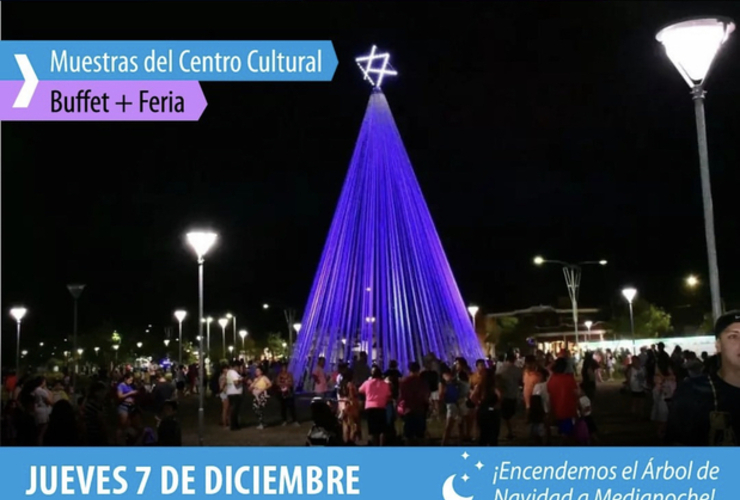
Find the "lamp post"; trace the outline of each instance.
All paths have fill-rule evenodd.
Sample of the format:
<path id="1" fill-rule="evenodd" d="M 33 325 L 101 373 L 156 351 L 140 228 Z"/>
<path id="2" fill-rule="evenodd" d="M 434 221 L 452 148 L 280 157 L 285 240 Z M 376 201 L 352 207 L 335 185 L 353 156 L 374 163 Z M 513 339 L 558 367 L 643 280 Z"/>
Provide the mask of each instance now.
<path id="1" fill-rule="evenodd" d="M 119 351 L 120 345 L 116 344 L 112 346 L 113 349 L 115 354 L 114 355 L 115 362 L 117 363 L 118 349 Z"/>
<path id="2" fill-rule="evenodd" d="M 201 322 L 206 324 L 206 351 L 209 355 L 209 357 L 211 352 L 210 349 L 210 325 L 213 320 L 213 318 L 209 316 L 210 317 L 204 318 L 203 318 Z"/>
<path id="3" fill-rule="evenodd" d="M 198 266 L 199 304 L 198 336 L 199 360 L 198 358 L 200 383 L 199 392 L 198 428 L 199 438 L 199 444 L 203 447 L 204 433 L 204 388 L 205 374 L 203 350 L 203 333 L 202 329 L 204 313 L 204 285 L 203 274 L 204 260 L 205 256 L 217 239 L 217 234 L 212 232 L 191 232 L 187 234 L 188 242 L 196 253 Z"/>
<path id="4" fill-rule="evenodd" d="M 183 321 L 187 315 L 187 312 L 184 310 L 177 310 L 174 314 L 179 324 L 179 335 L 178 339 L 179 344 L 178 349 L 178 366 L 182 366 L 182 351 L 183 347 L 182 336 L 182 325 Z"/>
<path id="5" fill-rule="evenodd" d="M 472 321 L 473 328 L 475 331 L 476 323 L 476 317 L 478 310 L 479 312 L 479 307 L 475 305 L 469 305 L 467 309 L 471 317 Z"/>
<path id="6" fill-rule="evenodd" d="M 233 356 L 234 345 L 229 345 L 228 348 L 230 358 L 234 357 Z"/>
<path id="7" fill-rule="evenodd" d="M 22 320 L 27 313 L 27 309 L 23 307 L 15 307 L 10 310 L 10 314 L 16 321 L 17 328 L 16 329 L 17 334 L 16 347 L 16 355 L 15 366 L 16 374 L 19 378 L 21 376 L 20 369 L 20 347 L 21 325 Z M 0 363 L 0 371 L 1 369 L 1 361 Z M 1 351 L 0 354 L 1 357 Z"/>
<path id="8" fill-rule="evenodd" d="M 67 287 L 74 300 L 74 309 L 73 332 L 73 352 L 77 350 L 77 342 L 78 320 L 78 300 L 87 285 L 81 284 L 69 284 Z M 73 382 L 71 384 L 73 388 L 75 384 L 74 378 L 77 371 L 77 363 L 75 363 L 74 371 L 71 377 Z"/>
<path id="9" fill-rule="evenodd" d="M 705 82 L 719 51 L 736 27 L 730 19 L 719 17 L 709 18 L 695 18 L 667 26 L 656 35 L 656 39 L 663 45 L 669 58 L 690 88 L 695 110 L 704 214 L 705 232 L 708 260 L 713 319 L 716 320 L 722 313 L 722 308 L 715 236 L 713 205 L 709 167 L 705 113 L 704 115 Z"/>
<path id="10" fill-rule="evenodd" d="M 599 265 L 603 266 L 607 265 L 607 260 L 591 261 L 586 261 L 573 264 L 557 260 L 547 260 L 540 256 L 534 257 L 534 264 L 538 266 L 546 264 L 554 264 L 561 265 L 572 305 L 572 314 L 574 323 L 575 337 L 575 343 L 578 344 L 579 340 L 578 305 L 578 297 L 582 271 L 582 266 L 587 265 Z"/>
<path id="11" fill-rule="evenodd" d="M 246 337 L 248 333 L 247 330 L 242 330 L 238 332 L 242 340 L 242 351 L 244 351 L 246 357 L 245 344 L 245 337 Z"/>
<path id="12" fill-rule="evenodd" d="M 637 354 L 636 353 L 635 332 L 634 320 L 633 305 L 634 299 L 637 293 L 637 290 L 633 288 L 626 288 L 622 290 L 622 294 L 629 303 L 630 319 L 631 331 L 633 347 L 633 355 Z"/>
<path id="13" fill-rule="evenodd" d="M 225 318 L 233 320 L 233 345 L 237 346 L 237 333 L 236 316 L 230 313 L 227 313 Z"/>
<path id="14" fill-rule="evenodd" d="M 225 359 L 226 355 L 226 336 L 225 331 L 226 327 L 228 324 L 228 319 L 226 318 L 222 318 L 218 320 L 218 322 L 222 329 L 222 353 Z"/>

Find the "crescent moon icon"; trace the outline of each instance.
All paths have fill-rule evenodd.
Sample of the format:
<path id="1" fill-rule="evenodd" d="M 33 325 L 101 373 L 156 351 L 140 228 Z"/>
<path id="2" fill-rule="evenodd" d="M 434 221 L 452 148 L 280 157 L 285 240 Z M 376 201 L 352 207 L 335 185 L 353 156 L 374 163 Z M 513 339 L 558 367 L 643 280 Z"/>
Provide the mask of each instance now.
<path id="1" fill-rule="evenodd" d="M 446 479 L 443 485 L 442 492 L 442 496 L 444 500 L 473 500 L 474 496 L 466 497 L 460 496 L 455 490 L 453 484 L 454 479 L 457 474 L 453 474 Z"/>

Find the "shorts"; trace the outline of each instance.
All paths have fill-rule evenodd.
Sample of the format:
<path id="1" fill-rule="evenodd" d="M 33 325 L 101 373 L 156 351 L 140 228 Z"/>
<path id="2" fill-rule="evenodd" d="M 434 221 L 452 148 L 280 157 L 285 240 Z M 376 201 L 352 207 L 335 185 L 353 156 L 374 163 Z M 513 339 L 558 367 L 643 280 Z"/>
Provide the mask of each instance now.
<path id="1" fill-rule="evenodd" d="M 366 410 L 366 415 L 369 435 L 379 435 L 385 433 L 387 426 L 386 408 L 371 408 Z"/>
<path id="2" fill-rule="evenodd" d="M 574 422 L 572 417 L 567 419 L 561 419 L 556 422 L 559 433 L 564 436 L 569 436 L 573 434 L 575 427 Z"/>
<path id="3" fill-rule="evenodd" d="M 117 411 L 119 415 L 123 416 L 127 416 L 130 414 L 133 407 L 129 405 L 119 405 Z"/>
<path id="4" fill-rule="evenodd" d="M 433 401 L 439 401 L 439 392 L 438 390 L 436 391 L 432 391 L 430 395 L 430 399 Z"/>
<path id="5" fill-rule="evenodd" d="M 425 414 L 415 414 L 411 413 L 406 415 L 403 417 L 404 425 L 404 430 L 403 428 L 404 436 L 408 439 L 422 439 L 426 436 L 427 423 Z"/>
<path id="6" fill-rule="evenodd" d="M 459 405 L 455 403 L 445 403 L 446 411 L 446 417 L 449 421 L 449 419 L 457 419 L 461 417 L 461 414 Z"/>
<path id="7" fill-rule="evenodd" d="M 505 398 L 502 400 L 501 411 L 501 418 L 504 420 L 509 420 L 515 415 L 516 411 L 517 400 L 512 398 Z"/>

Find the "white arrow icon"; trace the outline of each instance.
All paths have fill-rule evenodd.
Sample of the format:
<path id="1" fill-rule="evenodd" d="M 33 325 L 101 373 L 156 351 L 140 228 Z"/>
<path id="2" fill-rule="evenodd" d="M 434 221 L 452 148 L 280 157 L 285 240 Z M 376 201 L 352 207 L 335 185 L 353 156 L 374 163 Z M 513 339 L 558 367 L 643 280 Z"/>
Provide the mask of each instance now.
<path id="1" fill-rule="evenodd" d="M 15 58 L 24 78 L 24 83 L 13 105 L 13 108 L 26 108 L 28 107 L 33 96 L 39 81 L 26 54 L 15 54 Z"/>

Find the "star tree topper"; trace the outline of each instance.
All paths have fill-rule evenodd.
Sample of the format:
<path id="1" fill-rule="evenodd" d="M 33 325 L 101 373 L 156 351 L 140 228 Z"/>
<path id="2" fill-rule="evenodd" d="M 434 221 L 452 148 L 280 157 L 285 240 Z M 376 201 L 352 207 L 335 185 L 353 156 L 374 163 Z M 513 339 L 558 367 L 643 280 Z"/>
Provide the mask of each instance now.
<path id="1" fill-rule="evenodd" d="M 379 88 L 385 75 L 397 75 L 397 73 L 389 63 L 390 53 L 376 54 L 377 47 L 373 44 L 370 55 L 356 58 L 357 63 L 364 75 L 364 79 L 368 80 L 373 86 Z M 375 60 L 379 60 L 379 64 L 374 64 Z M 374 79 L 372 75 L 377 75 Z M 366 62 L 366 66 L 362 64 Z"/>

